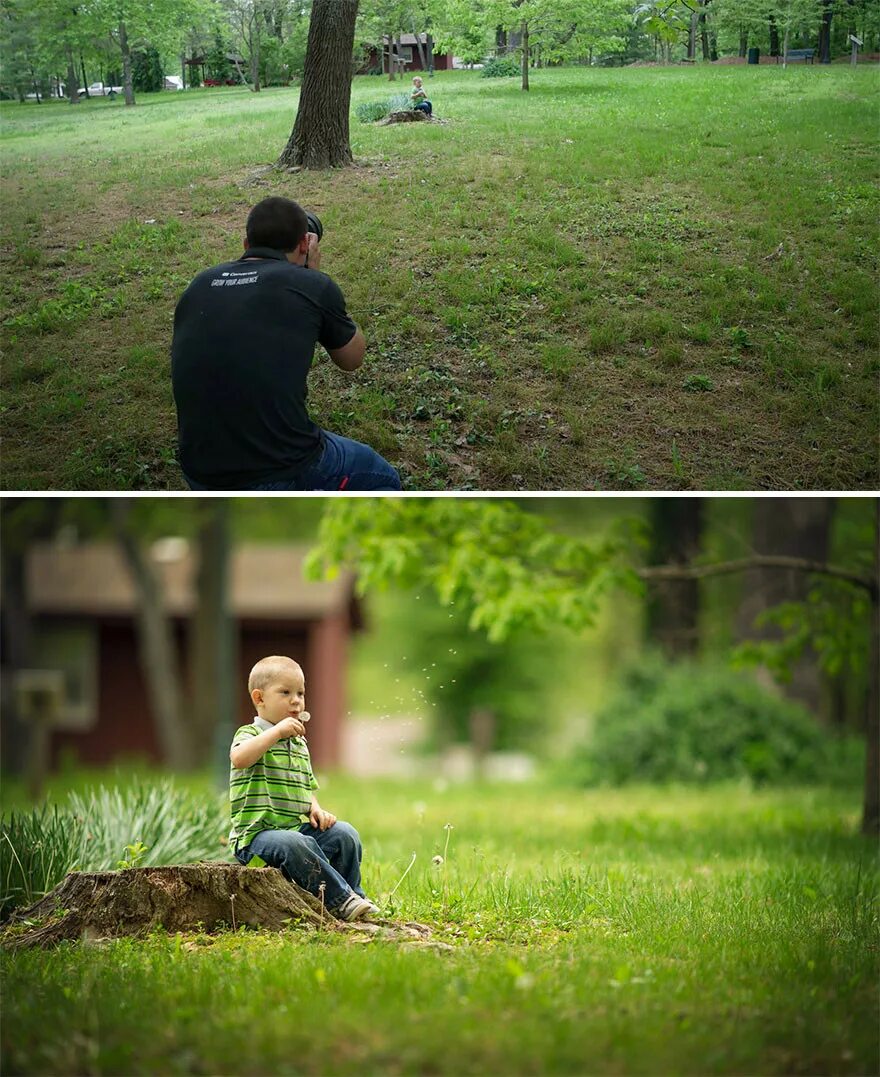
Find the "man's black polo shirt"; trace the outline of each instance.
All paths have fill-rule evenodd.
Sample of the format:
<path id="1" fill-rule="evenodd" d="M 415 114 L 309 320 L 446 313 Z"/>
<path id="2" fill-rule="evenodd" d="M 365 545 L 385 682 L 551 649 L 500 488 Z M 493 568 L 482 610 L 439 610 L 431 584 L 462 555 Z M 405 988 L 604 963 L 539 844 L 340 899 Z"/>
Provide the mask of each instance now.
<path id="1" fill-rule="evenodd" d="M 348 344 L 357 330 L 347 313 L 342 292 L 327 274 L 289 263 L 283 253 L 267 248 L 250 248 L 242 258 L 201 272 L 188 286 L 175 310 L 172 350 L 172 381 L 178 417 L 179 459 L 184 473 L 200 484 L 215 489 L 248 489 L 256 484 L 296 477 L 318 458 L 322 448 L 322 432 L 307 414 L 307 383 L 316 341 L 330 351 Z"/>

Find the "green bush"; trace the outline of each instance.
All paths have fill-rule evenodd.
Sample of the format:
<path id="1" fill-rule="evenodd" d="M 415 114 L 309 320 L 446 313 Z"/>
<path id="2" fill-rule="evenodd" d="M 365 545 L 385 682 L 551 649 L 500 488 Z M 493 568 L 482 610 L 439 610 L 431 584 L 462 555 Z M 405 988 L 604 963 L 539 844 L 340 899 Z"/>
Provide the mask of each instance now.
<path id="1" fill-rule="evenodd" d="M 840 740 L 824 730 L 806 709 L 761 687 L 750 677 L 723 667 L 684 662 L 670 665 L 657 658 L 647 658 L 624 675 L 615 694 L 597 715 L 592 742 L 576 756 L 574 772 L 582 784 L 621 784 L 631 781 L 705 783 L 721 780 L 746 779 L 757 785 L 792 782 L 859 782 L 861 746 L 858 742 Z"/>
<path id="2" fill-rule="evenodd" d="M 218 801 L 205 803 L 175 788 L 172 782 L 150 783 L 138 781 L 125 790 L 101 788 L 80 796 L 73 793 L 64 807 L 52 806 L 0 817 L 0 920 L 5 920 L 14 909 L 32 904 L 59 883 L 72 870 L 92 871 L 115 870 L 128 856 L 126 847 L 140 843 L 147 847 L 137 862 L 142 865 L 166 865 L 226 857 L 220 840 L 228 828 L 227 808 Z"/>
<path id="3" fill-rule="evenodd" d="M 397 94 L 383 99 L 359 104 L 355 108 L 355 114 L 358 120 L 363 123 L 375 122 L 383 119 L 392 112 L 405 110 L 412 106 L 409 94 Z"/>
<path id="4" fill-rule="evenodd" d="M 481 71 L 481 77 L 485 78 L 508 77 L 514 77 L 521 74 L 521 66 L 519 61 L 512 57 L 496 57 L 490 59 L 485 62 Z"/>

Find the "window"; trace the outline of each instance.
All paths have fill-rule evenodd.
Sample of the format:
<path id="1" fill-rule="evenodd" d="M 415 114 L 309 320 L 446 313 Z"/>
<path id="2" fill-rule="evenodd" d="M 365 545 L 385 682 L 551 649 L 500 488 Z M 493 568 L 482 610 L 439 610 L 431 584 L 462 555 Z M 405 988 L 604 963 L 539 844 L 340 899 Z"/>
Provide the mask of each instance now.
<path id="1" fill-rule="evenodd" d="M 94 728 L 97 721 L 98 651 L 97 627 L 88 623 L 66 623 L 60 624 L 38 625 L 35 630 L 33 661 L 34 666 L 42 669 L 61 671 L 64 677 L 64 701 L 52 728 L 74 732 L 86 732 Z"/>

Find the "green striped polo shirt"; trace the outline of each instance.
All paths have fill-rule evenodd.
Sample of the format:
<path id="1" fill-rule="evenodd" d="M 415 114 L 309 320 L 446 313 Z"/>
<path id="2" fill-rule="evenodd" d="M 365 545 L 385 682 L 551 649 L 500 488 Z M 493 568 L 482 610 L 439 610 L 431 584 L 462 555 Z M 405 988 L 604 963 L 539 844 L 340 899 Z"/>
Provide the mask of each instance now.
<path id="1" fill-rule="evenodd" d="M 304 737 L 282 739 L 269 747 L 262 757 L 248 768 L 230 770 L 230 803 L 232 823 L 229 839 L 232 849 L 246 847 L 259 832 L 270 829 L 295 829 L 308 820 L 312 791 L 319 786 L 312 772 L 309 751 Z M 272 727 L 261 718 L 255 718 L 253 723 L 238 728 L 232 741 L 232 748 Z"/>

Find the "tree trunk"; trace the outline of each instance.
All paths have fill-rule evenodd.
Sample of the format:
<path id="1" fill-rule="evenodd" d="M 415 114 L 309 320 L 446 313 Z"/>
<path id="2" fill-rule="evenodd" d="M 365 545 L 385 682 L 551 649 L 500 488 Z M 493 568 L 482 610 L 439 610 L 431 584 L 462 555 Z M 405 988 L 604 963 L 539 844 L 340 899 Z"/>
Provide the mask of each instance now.
<path id="1" fill-rule="evenodd" d="M 249 38 L 251 85 L 252 92 L 257 93 L 261 91 L 260 78 L 260 38 L 256 12 L 251 23 Z"/>
<path id="2" fill-rule="evenodd" d="M 659 643 L 667 657 L 675 659 L 696 653 L 699 646 L 699 580 L 657 580 L 650 587 L 647 608 L 647 635 Z M 658 498 L 651 501 L 652 544 L 649 559 L 652 564 L 688 564 L 696 559 L 700 553 L 704 515 L 704 507 L 702 498 Z"/>
<path id="3" fill-rule="evenodd" d="M 426 36 L 426 46 L 429 77 L 433 77 L 434 69 L 434 44 L 432 35 L 429 32 Z"/>
<path id="4" fill-rule="evenodd" d="M 499 25 L 496 29 L 496 53 L 504 54 L 507 50 L 507 32 L 505 28 Z"/>
<path id="5" fill-rule="evenodd" d="M 702 58 L 704 62 L 710 60 L 710 51 L 707 27 L 707 18 L 705 10 L 702 10 L 699 17 Z"/>
<path id="6" fill-rule="evenodd" d="M 696 55 L 696 45 L 697 27 L 699 18 L 699 14 L 695 9 L 691 14 L 688 36 L 687 57 L 690 61 L 695 61 Z"/>
<path id="7" fill-rule="evenodd" d="M 827 559 L 835 504 L 832 498 L 761 498 L 754 501 L 753 547 L 755 554 L 774 554 L 794 556 L 821 562 Z M 776 638 L 780 631 L 772 626 L 755 629 L 754 623 L 760 612 L 784 602 L 799 602 L 805 600 L 811 585 L 807 574 L 792 571 L 756 569 L 746 575 L 743 601 L 739 613 L 739 631 L 742 638 Z M 819 717 L 824 716 L 822 675 L 811 649 L 793 668 L 791 682 L 786 687 L 786 694 L 804 704 Z"/>
<path id="8" fill-rule="evenodd" d="M 230 744 L 234 730 L 234 700 L 240 687 L 234 683 L 235 659 L 235 627 L 229 611 L 228 584 L 230 554 L 229 505 L 225 498 L 212 498 L 199 502 L 198 561 L 196 581 L 197 602 L 191 625 L 190 671 L 192 740 L 196 766 L 209 763 L 216 742 L 221 738 Z"/>
<path id="9" fill-rule="evenodd" d="M 185 91 L 187 87 L 186 55 L 185 52 L 180 55 L 181 70 L 182 74 L 181 75 L 182 87 Z"/>
<path id="10" fill-rule="evenodd" d="M 123 66 L 123 81 L 124 97 L 126 106 L 133 106 L 135 102 L 132 81 L 132 73 L 131 56 L 125 23 L 120 21 L 118 33 Z"/>
<path id="11" fill-rule="evenodd" d="M 866 765 L 862 829 L 865 834 L 875 836 L 880 834 L 880 593 L 875 592 L 872 597 L 871 615 L 872 619 L 868 695 L 866 713 Z M 874 579 L 880 579 L 880 501 L 876 501 L 875 506 Z"/>
<path id="12" fill-rule="evenodd" d="M 823 0 L 823 7 L 822 20 L 820 26 L 818 45 L 819 62 L 825 64 L 831 63 L 831 27 L 834 8 L 833 0 Z"/>
<path id="13" fill-rule="evenodd" d="M 64 941 L 94 942 L 128 936 L 143 936 L 159 928 L 172 932 L 215 932 L 244 926 L 272 931 L 309 930 L 364 933 L 402 941 L 408 945 L 425 944 L 446 950 L 453 949 L 447 944 L 430 942 L 431 929 L 415 922 L 343 922 L 336 919 L 318 899 L 288 880 L 276 868 L 246 868 L 217 861 L 190 865 L 136 868 L 113 872 L 70 873 L 61 884 L 34 905 L 13 915 L 2 942 L 7 950 L 20 950 L 36 947 L 47 948 Z"/>
<path id="14" fill-rule="evenodd" d="M 778 27 L 774 16 L 770 15 L 768 20 L 769 36 L 769 55 L 772 57 L 778 57 L 780 54 L 779 37 Z"/>
<path id="15" fill-rule="evenodd" d="M 350 166 L 353 160 L 349 140 L 349 114 L 351 90 L 353 45 L 358 3 L 354 0 L 315 0 L 312 10 L 299 108 L 291 136 L 277 164 L 283 167 L 299 166 L 310 169 Z"/>
<path id="16" fill-rule="evenodd" d="M 522 83 L 521 88 L 524 92 L 529 90 L 529 25 L 527 21 L 523 21 L 522 26 L 522 39 L 521 43 L 522 51 L 522 62 L 521 66 L 522 76 Z"/>
<path id="17" fill-rule="evenodd" d="M 718 60 L 717 34 L 714 30 L 709 33 L 709 56 L 710 62 L 714 62 Z"/>
<path id="18" fill-rule="evenodd" d="M 392 32 L 389 30 L 387 37 L 388 42 L 387 61 L 387 72 L 389 81 L 394 81 L 395 77 L 394 62 L 394 40 Z"/>
<path id="19" fill-rule="evenodd" d="M 786 25 L 784 33 L 783 45 L 782 46 L 783 69 L 785 69 L 787 65 L 787 59 L 789 40 L 789 25 Z"/>
<path id="20" fill-rule="evenodd" d="M 84 88 L 84 94 L 86 99 L 90 99 L 90 96 L 88 88 L 88 81 L 83 57 L 81 52 L 80 57 L 80 64 Z"/>
<path id="21" fill-rule="evenodd" d="M 191 764 L 190 730 L 182 721 L 182 705 L 177 656 L 170 622 L 165 613 L 160 582 L 140 543 L 130 520 L 130 504 L 127 499 L 117 498 L 110 501 L 111 516 L 116 536 L 132 576 L 137 596 L 136 619 L 140 657 L 163 757 L 173 769 L 184 769 Z"/>
<path id="22" fill-rule="evenodd" d="M 738 55 L 741 59 L 747 57 L 748 45 L 748 29 L 741 26 L 739 34 L 739 48 Z"/>
<path id="23" fill-rule="evenodd" d="M 72 46 L 67 48 L 67 95 L 70 104 L 75 105 L 80 103 L 77 83 L 77 79 L 75 63 Z"/>
<path id="24" fill-rule="evenodd" d="M 422 70 L 427 71 L 427 60 L 421 40 L 421 35 L 416 29 L 414 18 L 411 22 L 412 30 L 416 40 L 416 44 Z"/>

